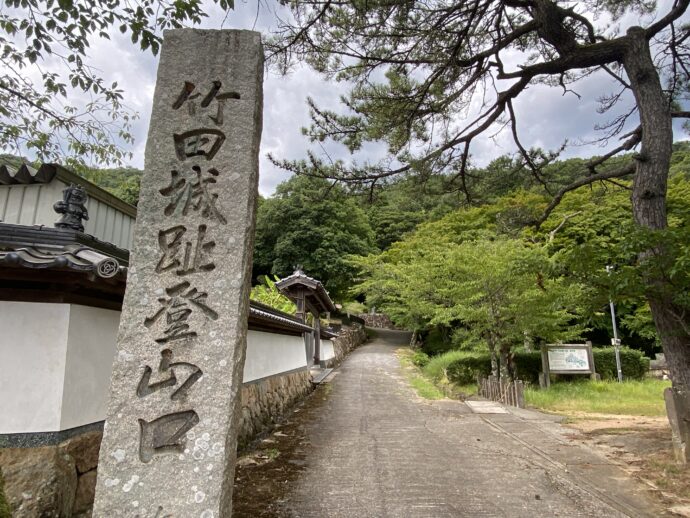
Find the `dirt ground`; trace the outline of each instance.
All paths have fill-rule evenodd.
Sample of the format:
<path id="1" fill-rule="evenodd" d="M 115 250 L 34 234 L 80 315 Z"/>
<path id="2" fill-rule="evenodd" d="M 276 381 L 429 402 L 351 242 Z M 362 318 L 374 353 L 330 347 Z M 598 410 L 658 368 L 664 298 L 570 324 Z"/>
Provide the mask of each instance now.
<path id="1" fill-rule="evenodd" d="M 301 473 L 305 468 L 306 451 L 309 447 L 309 443 L 306 439 L 304 426 L 300 423 L 300 417 L 304 416 L 308 420 L 310 416 L 319 412 L 322 405 L 328 398 L 329 385 L 321 385 L 307 398 L 296 406 L 294 410 L 287 415 L 287 419 L 275 426 L 269 435 L 260 438 L 238 455 L 235 477 L 235 491 L 233 497 L 233 517 L 244 518 L 286 518 L 291 515 L 282 505 L 284 497 L 290 485 Z"/>
<path id="2" fill-rule="evenodd" d="M 648 417 L 582 413 L 570 417 L 564 424 L 573 429 L 572 439 L 583 442 L 596 448 L 634 477 L 648 485 L 657 499 L 668 509 L 671 515 L 690 517 L 690 467 L 683 469 L 674 462 L 671 444 L 671 431 L 666 417 Z"/>

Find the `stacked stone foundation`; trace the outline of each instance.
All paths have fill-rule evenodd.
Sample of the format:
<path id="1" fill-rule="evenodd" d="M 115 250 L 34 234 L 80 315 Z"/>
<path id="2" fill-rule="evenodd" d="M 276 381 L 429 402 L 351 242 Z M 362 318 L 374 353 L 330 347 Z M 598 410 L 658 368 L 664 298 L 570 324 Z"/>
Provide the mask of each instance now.
<path id="1" fill-rule="evenodd" d="M 378 313 L 373 314 L 369 313 L 366 313 L 358 315 L 361 319 L 365 321 L 367 327 L 383 329 L 398 329 L 387 315 Z"/>
<path id="2" fill-rule="evenodd" d="M 312 389 L 309 371 L 305 369 L 300 371 L 271 377 L 245 384 L 242 389 L 242 408 L 238 436 L 238 447 L 241 449 L 247 446 L 255 437 L 270 430 L 286 411 L 307 395 Z"/>
<path id="3" fill-rule="evenodd" d="M 14 518 L 77 518 L 90 517 L 94 500 L 99 451 L 103 432 L 97 430 L 79 434 L 57 444 L 26 447 L 10 447 L 0 448 L 0 469 L 5 480 L 4 491 Z M 247 446 L 255 437 L 270 430 L 286 411 L 309 393 L 313 389 L 307 369 L 296 372 L 273 376 L 243 385 L 241 394 L 243 406 L 239 424 L 238 443 L 239 448 Z"/>
<path id="4" fill-rule="evenodd" d="M 365 342 L 367 337 L 364 328 L 360 326 L 355 326 L 347 328 L 343 328 L 338 336 L 334 341 L 334 357 L 326 361 L 326 366 L 329 368 L 333 368 L 340 364 L 347 355 L 354 349 Z"/>
<path id="5" fill-rule="evenodd" d="M 31 517 L 52 518 L 72 517 L 77 518 L 90 516 L 94 498 L 99 451 L 102 435 L 102 431 L 87 431 L 58 443 L 31 447 L 10 447 L 0 448 L 0 467 L 5 483 L 4 491 L 14 518 L 27 518 Z"/>

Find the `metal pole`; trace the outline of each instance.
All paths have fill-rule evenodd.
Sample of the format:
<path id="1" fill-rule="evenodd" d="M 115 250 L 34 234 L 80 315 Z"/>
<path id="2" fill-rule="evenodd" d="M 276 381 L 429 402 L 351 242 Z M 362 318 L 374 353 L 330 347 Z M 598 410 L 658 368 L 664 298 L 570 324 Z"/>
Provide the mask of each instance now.
<path id="1" fill-rule="evenodd" d="M 613 337 L 612 343 L 614 347 L 617 371 L 618 382 L 623 382 L 623 377 L 620 356 L 620 341 L 618 337 L 618 331 L 616 321 L 615 310 L 615 306 L 611 298 L 610 300 L 610 310 L 611 314 L 614 338 Z M 613 268 L 611 266 L 607 266 L 606 269 L 610 276 L 610 274 Z"/>

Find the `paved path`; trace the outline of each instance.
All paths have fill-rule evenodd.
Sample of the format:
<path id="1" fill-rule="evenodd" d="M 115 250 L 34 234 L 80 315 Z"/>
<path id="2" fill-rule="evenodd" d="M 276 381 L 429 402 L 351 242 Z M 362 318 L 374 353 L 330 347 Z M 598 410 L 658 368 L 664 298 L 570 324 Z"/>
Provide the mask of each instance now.
<path id="1" fill-rule="evenodd" d="M 389 331 L 357 350 L 332 375 L 332 381 L 320 387 L 261 448 L 265 448 L 269 458 L 280 452 L 279 458 L 256 465 L 239 462 L 234 516 L 335 517 L 349 518 L 364 517 L 578 517 L 659 516 L 640 488 L 602 457 L 568 440 L 562 427 L 541 414 L 522 411 L 499 414 L 476 414 L 462 402 L 446 400 L 434 402 L 419 399 L 409 386 L 394 351 L 406 337 Z"/>

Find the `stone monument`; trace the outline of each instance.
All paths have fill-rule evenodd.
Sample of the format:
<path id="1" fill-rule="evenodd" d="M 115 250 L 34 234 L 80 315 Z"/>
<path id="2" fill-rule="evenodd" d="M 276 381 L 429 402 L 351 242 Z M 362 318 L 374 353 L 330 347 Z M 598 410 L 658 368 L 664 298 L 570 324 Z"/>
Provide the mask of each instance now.
<path id="1" fill-rule="evenodd" d="M 245 354 L 258 177 L 258 157 L 262 118 L 263 55 L 259 32 L 180 29 L 165 32 L 158 72 L 142 180 L 138 216 L 110 389 L 110 398 L 100 455 L 93 517 L 186 518 L 221 518 L 230 516 L 242 374 Z"/>

